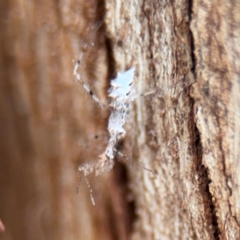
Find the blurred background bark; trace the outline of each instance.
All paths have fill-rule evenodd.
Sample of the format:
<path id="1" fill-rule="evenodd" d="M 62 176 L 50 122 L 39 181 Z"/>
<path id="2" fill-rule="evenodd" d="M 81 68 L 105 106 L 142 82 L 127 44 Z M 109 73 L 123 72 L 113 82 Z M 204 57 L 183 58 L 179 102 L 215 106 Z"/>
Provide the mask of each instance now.
<path id="1" fill-rule="evenodd" d="M 6 228 L 0 235 L 3 240 L 22 239 L 51 239 L 57 240 L 78 239 L 240 239 L 239 170 L 240 122 L 240 81 L 239 77 L 240 65 L 240 16 L 240 2 L 220 1 L 149 1 L 90 0 L 52 1 L 23 1 L 13 0 L 0 2 L 0 85 L 0 218 Z M 129 164 L 116 163 L 113 171 L 98 177 L 89 177 L 96 205 L 92 206 L 88 189 L 84 181 L 79 186 L 78 165 L 84 162 L 97 160 L 108 141 L 107 124 L 109 111 L 99 108 L 85 92 L 80 84 L 74 81 L 73 68 L 82 53 L 80 70 L 81 76 L 91 87 L 94 93 L 105 103 L 110 79 L 114 78 L 117 72 L 124 71 L 132 66 L 136 67 L 136 89 L 139 94 L 155 89 L 156 94 L 136 99 L 126 127 L 128 133 L 121 150 L 127 157 Z M 143 167 L 156 171 L 157 177 L 142 168 Z"/>

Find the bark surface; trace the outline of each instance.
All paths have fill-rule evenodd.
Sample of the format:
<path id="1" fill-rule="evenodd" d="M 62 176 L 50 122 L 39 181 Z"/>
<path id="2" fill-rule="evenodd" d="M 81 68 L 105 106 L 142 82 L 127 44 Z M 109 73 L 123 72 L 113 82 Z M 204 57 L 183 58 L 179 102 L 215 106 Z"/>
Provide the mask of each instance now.
<path id="1" fill-rule="evenodd" d="M 6 229 L 0 235 L 3 240 L 21 239 L 25 240 L 118 239 L 240 239 L 240 174 L 240 152 L 240 94 L 240 32 L 239 1 L 205 1 L 133 0 L 46 1 L 36 2 L 14 0 L 0 2 L 0 85 L 0 157 L 0 217 Z M 97 160 L 108 143 L 107 123 L 109 112 L 96 105 L 79 83 L 74 81 L 72 60 L 77 61 L 82 53 L 80 73 L 84 82 L 90 85 L 94 94 L 105 103 L 110 80 L 119 72 L 135 67 L 136 90 L 139 95 L 155 90 L 154 94 L 137 98 L 132 107 L 126 127 L 127 135 L 119 149 L 127 157 L 118 159 L 112 172 L 88 179 L 93 190 L 96 206 L 92 206 L 88 188 L 83 178 L 76 194 L 79 179 L 77 170 L 80 163 Z M 156 171 L 156 176 L 144 168 Z"/>

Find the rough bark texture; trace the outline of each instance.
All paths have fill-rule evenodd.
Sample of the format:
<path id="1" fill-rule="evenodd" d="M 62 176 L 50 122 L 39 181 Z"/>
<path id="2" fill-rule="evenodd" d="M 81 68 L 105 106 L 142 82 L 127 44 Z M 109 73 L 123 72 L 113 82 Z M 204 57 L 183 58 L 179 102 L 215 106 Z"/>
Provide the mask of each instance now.
<path id="1" fill-rule="evenodd" d="M 195 49 L 196 65 L 196 78 L 197 82 L 194 86 L 194 90 L 192 95 L 196 101 L 194 109 L 195 120 L 200 133 L 202 148 L 202 162 L 208 171 L 208 176 L 211 181 L 209 187 L 213 204 L 215 210 L 218 229 L 220 239 L 240 239 L 240 207 L 239 203 L 240 191 L 239 187 L 240 179 L 239 171 L 240 169 L 240 154 L 239 150 L 240 142 L 240 93 L 240 49 L 239 45 L 240 39 L 240 2 L 213 1 L 211 4 L 209 1 L 195 1 L 193 7 L 193 21 L 191 27 L 193 32 Z"/>
<path id="2" fill-rule="evenodd" d="M 0 217 L 6 228 L 0 235 L 3 240 L 22 239 L 49 239 L 54 240 L 81 239 L 240 239 L 240 179 L 239 175 L 240 117 L 240 78 L 240 47 L 240 2 L 220 1 L 183 1 L 133 0 L 48 1 L 37 2 L 13 0 L 0 2 L 1 39 L 0 50 L 0 109 L 1 113 L 0 122 Z M 132 164 L 117 164 L 112 172 L 96 178 L 89 177 L 97 207 L 92 207 L 87 186 L 83 180 L 76 195 L 78 177 L 77 168 L 81 162 L 97 160 L 107 143 L 108 137 L 106 129 L 108 112 L 96 106 L 78 83 L 74 82 L 72 59 L 76 60 L 83 53 L 80 71 L 82 78 L 91 86 L 94 93 L 105 102 L 109 81 L 116 73 L 135 66 L 137 90 L 139 94 L 154 90 L 155 94 L 136 99 L 126 127 L 127 133 L 122 150 Z M 143 167 L 156 171 L 156 177 Z"/>
<path id="3" fill-rule="evenodd" d="M 143 165 L 158 172 L 157 177 L 151 176 L 148 172 L 141 169 L 132 169 L 131 174 L 131 184 L 135 199 L 138 219 L 135 221 L 133 239 L 213 239 L 218 234 L 212 208 L 211 196 L 208 189 L 208 182 L 207 171 L 201 164 L 201 149 L 198 149 L 199 137 L 194 125 L 192 108 L 194 103 L 189 94 L 190 85 L 194 82 L 192 74 L 191 43 L 189 24 L 190 7 L 187 1 L 179 1 L 175 3 L 168 1 L 126 1 L 122 4 L 118 0 L 114 4 L 109 0 L 107 7 L 107 24 L 109 31 L 116 40 L 114 51 L 119 70 L 126 68 L 129 62 L 137 67 L 138 71 L 136 77 L 139 92 L 156 89 L 157 94 L 148 98 L 137 100 L 134 114 L 133 131 L 131 135 L 134 148 L 133 153 L 133 159 L 138 159 Z M 114 15 L 115 22 L 111 24 Z"/>

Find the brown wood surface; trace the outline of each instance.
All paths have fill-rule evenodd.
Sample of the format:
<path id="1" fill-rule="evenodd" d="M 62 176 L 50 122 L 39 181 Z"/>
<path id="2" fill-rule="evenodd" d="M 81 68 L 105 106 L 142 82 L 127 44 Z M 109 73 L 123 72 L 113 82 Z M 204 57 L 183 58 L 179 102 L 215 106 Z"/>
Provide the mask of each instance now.
<path id="1" fill-rule="evenodd" d="M 123 1 L 115 0 L 29 1 L 9 0 L 0 2 L 0 219 L 0 239 L 9 240 L 18 239 L 25 240 L 118 239 L 157 239 L 240 239 L 240 173 L 240 139 L 240 46 L 240 1 L 185 1 L 131 0 Z M 82 53 L 80 72 L 83 80 L 91 86 L 93 92 L 106 104 L 109 82 L 117 73 L 136 66 L 136 90 L 139 95 L 154 90 L 155 94 L 135 99 L 126 127 L 127 133 L 121 150 L 126 156 L 126 164 L 116 162 L 113 171 L 97 177 L 88 177 L 97 206 L 92 206 L 88 188 L 83 178 L 77 192 L 79 164 L 88 161 L 96 161 L 108 142 L 107 124 L 109 112 L 96 105 L 80 84 L 74 81 L 73 70 L 74 64 Z M 156 176 L 143 168 L 151 169 L 156 172 Z"/>

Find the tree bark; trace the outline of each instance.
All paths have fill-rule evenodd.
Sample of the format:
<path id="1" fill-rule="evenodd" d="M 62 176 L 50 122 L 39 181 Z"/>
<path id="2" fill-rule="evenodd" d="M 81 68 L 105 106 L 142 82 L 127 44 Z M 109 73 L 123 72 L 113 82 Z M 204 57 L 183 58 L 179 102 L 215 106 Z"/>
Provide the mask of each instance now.
<path id="1" fill-rule="evenodd" d="M 239 173 L 240 97 L 239 93 L 240 49 L 240 20 L 239 16 L 240 2 L 220 1 L 166 1 L 148 0 L 107 1 L 88 0 L 26 2 L 16 1 L 2 1 L 0 7 L 1 15 L 0 96 L 0 128 L 0 217 L 6 229 L 0 234 L 3 240 L 21 239 L 156 239 L 240 239 Z M 113 171 L 97 177 L 88 177 L 96 204 L 92 207 L 89 189 L 83 178 L 76 194 L 76 189 L 79 184 L 77 168 L 81 163 L 98 160 L 108 141 L 107 126 L 109 111 L 96 105 L 80 84 L 74 81 L 73 66 L 81 55 L 80 73 L 83 80 L 98 98 L 107 103 L 107 91 L 110 81 L 116 74 L 134 66 L 136 70 L 135 79 L 136 91 L 140 95 L 154 90 L 154 94 L 136 98 L 126 126 L 127 134 L 119 151 L 125 154 L 126 159 L 117 158 Z M 155 171 L 155 175 L 145 169 Z"/>

